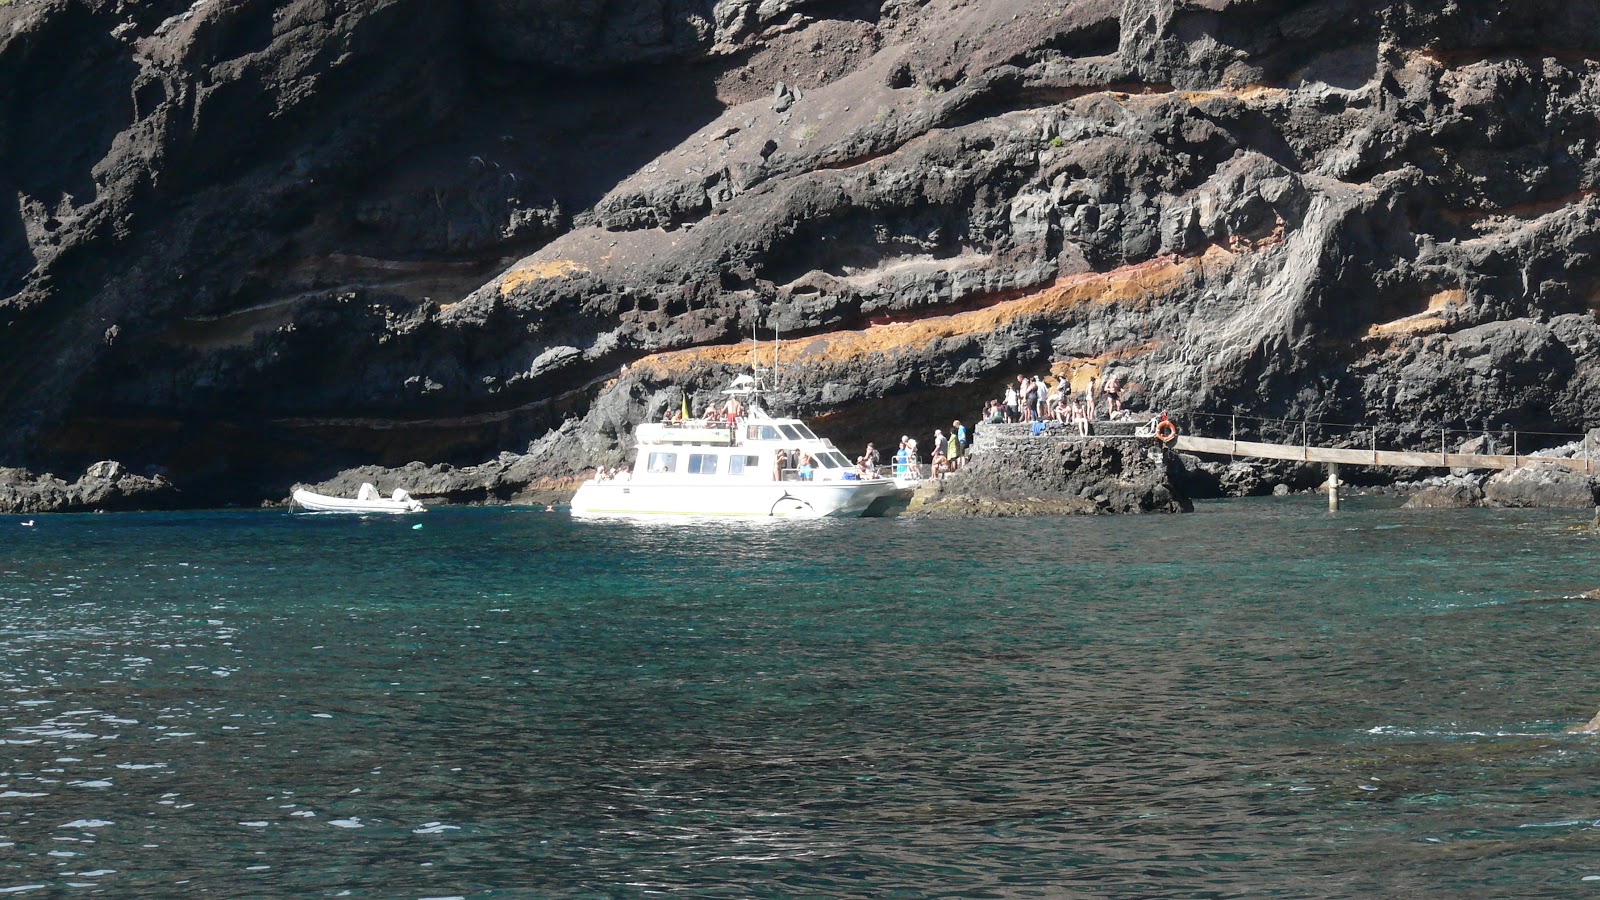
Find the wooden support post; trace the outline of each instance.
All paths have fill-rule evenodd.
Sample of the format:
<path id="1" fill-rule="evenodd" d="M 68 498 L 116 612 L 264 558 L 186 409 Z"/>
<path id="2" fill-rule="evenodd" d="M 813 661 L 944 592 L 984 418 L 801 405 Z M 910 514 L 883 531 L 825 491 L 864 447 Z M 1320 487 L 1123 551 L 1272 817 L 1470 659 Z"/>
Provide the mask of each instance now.
<path id="1" fill-rule="evenodd" d="M 1372 430 L 1372 441 L 1373 461 L 1374 465 L 1377 465 L 1379 457 L 1378 456 L 1378 451 L 1376 445 L 1376 429 L 1375 426 Z"/>
<path id="2" fill-rule="evenodd" d="M 1518 436 L 1516 431 L 1513 431 L 1513 468 L 1519 468 L 1518 451 Z"/>
<path id="3" fill-rule="evenodd" d="M 1302 434 L 1303 456 L 1303 461 L 1309 461 L 1308 422 L 1303 419 L 1302 426 Z"/>
<path id="4" fill-rule="evenodd" d="M 1340 484 L 1339 473 L 1339 467 L 1337 463 L 1328 463 L 1328 506 L 1329 512 L 1337 512 L 1339 508 L 1339 496 L 1338 489 Z"/>
<path id="5" fill-rule="evenodd" d="M 1231 416 L 1231 440 L 1233 445 L 1231 449 L 1230 456 L 1237 457 L 1237 415 L 1236 413 Z"/>

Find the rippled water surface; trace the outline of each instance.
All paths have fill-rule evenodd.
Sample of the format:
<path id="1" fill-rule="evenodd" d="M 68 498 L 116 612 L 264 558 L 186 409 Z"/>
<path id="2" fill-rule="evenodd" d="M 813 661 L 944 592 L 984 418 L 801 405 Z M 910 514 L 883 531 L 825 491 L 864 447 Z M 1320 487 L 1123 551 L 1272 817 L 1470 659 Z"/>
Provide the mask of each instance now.
<path id="1" fill-rule="evenodd" d="M 248 511 L 0 519 L 0 893 L 46 896 L 440 897 L 683 894 L 696 896 L 1421 895 L 1540 895 L 1600 889 L 1599 737 L 1562 734 L 1600 705 L 1595 666 L 1599 539 L 1561 512 L 1401 511 L 1367 500 L 1332 518 L 1307 499 L 1205 504 L 1194 516 L 949 522 L 888 520 L 667 527 L 585 523 L 532 509 L 436 510 L 419 520 L 369 521 Z"/>

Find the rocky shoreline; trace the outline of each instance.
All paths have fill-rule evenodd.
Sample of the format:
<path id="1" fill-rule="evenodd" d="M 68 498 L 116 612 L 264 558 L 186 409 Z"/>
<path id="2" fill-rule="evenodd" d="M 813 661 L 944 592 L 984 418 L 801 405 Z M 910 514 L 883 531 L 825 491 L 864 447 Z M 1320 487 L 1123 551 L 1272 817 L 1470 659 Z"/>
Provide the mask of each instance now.
<path id="1" fill-rule="evenodd" d="M 1193 506 L 1178 486 L 1179 463 L 1176 456 L 1154 440 L 1123 435 L 1084 437 L 1058 426 L 1035 436 L 1027 425 L 985 425 L 978 427 L 967 465 L 937 484 L 920 503 L 913 499 L 911 514 L 937 518 L 1160 513 L 1189 512 Z"/>
<path id="2" fill-rule="evenodd" d="M 1191 511 L 1194 500 L 1297 494 L 1325 490 L 1326 469 L 1323 465 L 1275 461 L 1220 461 L 1172 451 L 1150 439 L 1133 437 L 1131 423 L 1102 423 L 1096 437 L 1081 437 L 1056 426 L 1036 436 L 1026 424 L 976 427 L 967 466 L 938 483 L 929 483 L 910 504 L 907 514 L 940 518 L 1170 513 Z M 1525 456 L 1522 467 L 1501 471 L 1456 470 L 1433 475 L 1398 469 L 1347 467 L 1341 476 L 1355 489 L 1404 497 L 1406 508 L 1523 508 L 1590 509 L 1600 505 L 1600 478 L 1539 462 L 1546 458 L 1574 458 L 1600 447 L 1599 428 L 1587 439 Z M 415 461 L 402 466 L 361 465 L 346 469 L 325 480 L 294 484 L 279 496 L 262 496 L 259 506 L 288 506 L 288 495 L 300 488 L 337 496 L 354 496 L 364 481 L 386 494 L 398 487 L 430 505 L 562 504 L 571 498 L 584 473 L 554 478 L 535 444 L 527 454 L 504 453 L 480 464 L 463 466 Z M 118 462 L 102 461 L 71 483 L 53 475 L 0 467 L 0 514 L 178 509 L 197 507 L 164 474 L 135 475 Z M 1464 454 L 1482 449 L 1469 442 L 1459 449 Z"/>

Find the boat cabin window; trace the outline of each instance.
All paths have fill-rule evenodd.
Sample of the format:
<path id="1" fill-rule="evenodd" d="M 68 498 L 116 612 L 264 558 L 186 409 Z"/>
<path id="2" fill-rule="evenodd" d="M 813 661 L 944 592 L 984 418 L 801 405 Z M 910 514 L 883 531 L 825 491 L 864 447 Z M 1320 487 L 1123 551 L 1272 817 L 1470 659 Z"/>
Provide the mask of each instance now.
<path id="1" fill-rule="evenodd" d="M 729 458 L 729 474 L 738 475 L 743 474 L 747 471 L 760 471 L 760 457 L 753 455 L 735 454 Z"/>
<path id="2" fill-rule="evenodd" d="M 794 440 L 802 440 L 806 438 L 797 430 L 797 426 L 786 424 L 779 426 L 785 436 Z"/>
<path id="3" fill-rule="evenodd" d="M 693 474 L 716 474 L 718 466 L 718 456 L 714 454 L 690 454 L 688 458 L 688 473 Z"/>
<path id="4" fill-rule="evenodd" d="M 852 466 L 847 457 L 836 451 L 830 451 L 821 455 L 831 462 L 831 468 L 849 468 Z"/>
<path id="5" fill-rule="evenodd" d="M 817 436 L 803 423 L 796 423 L 793 427 L 799 432 L 801 437 L 805 439 L 816 440 Z"/>
<path id="6" fill-rule="evenodd" d="M 648 457 L 647 470 L 652 473 L 661 473 L 672 472 L 676 470 L 676 453 L 652 452 Z"/>
<path id="7" fill-rule="evenodd" d="M 772 441 L 778 440 L 781 437 L 778 431 L 773 425 L 758 425 L 752 424 L 747 427 L 747 437 L 749 440 Z"/>

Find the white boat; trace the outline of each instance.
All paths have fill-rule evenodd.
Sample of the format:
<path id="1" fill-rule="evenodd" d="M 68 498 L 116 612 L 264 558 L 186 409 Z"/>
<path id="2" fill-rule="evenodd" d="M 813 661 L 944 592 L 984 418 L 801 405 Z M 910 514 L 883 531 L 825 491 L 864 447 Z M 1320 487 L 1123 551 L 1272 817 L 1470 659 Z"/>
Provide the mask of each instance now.
<path id="1" fill-rule="evenodd" d="M 355 499 L 336 497 L 319 494 L 303 489 L 293 491 L 292 502 L 308 511 L 359 514 L 401 514 L 425 512 L 426 508 L 421 502 L 413 498 L 403 489 L 395 489 L 389 498 L 383 498 L 371 483 L 363 483 Z"/>
<path id="2" fill-rule="evenodd" d="M 770 417 L 761 407 L 754 378 L 743 374 L 723 393 L 743 399 L 734 414 L 711 422 L 640 424 L 635 431 L 636 453 L 633 469 L 607 479 L 598 475 L 582 484 L 571 502 L 574 517 L 857 517 L 868 513 L 874 502 L 898 492 L 894 480 L 860 472 L 831 441 L 818 437 L 799 419 Z"/>

